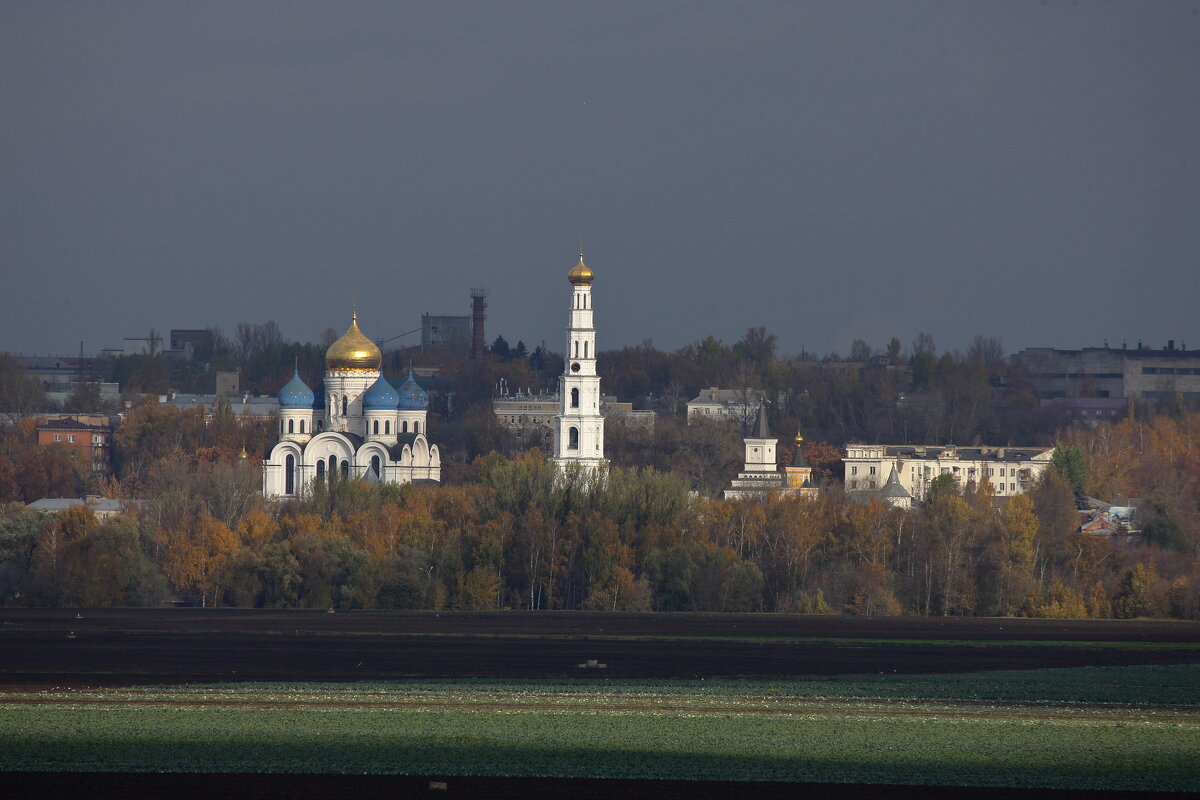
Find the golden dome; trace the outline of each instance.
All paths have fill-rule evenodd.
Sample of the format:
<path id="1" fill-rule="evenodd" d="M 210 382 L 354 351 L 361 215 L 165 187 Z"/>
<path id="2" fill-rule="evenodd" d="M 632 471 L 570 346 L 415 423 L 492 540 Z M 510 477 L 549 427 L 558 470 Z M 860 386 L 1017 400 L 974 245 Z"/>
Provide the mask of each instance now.
<path id="1" fill-rule="evenodd" d="M 594 275 L 593 271 L 587 267 L 581 254 L 579 263 L 568 272 L 568 280 L 575 285 L 589 285 L 593 282 Z"/>
<path id="2" fill-rule="evenodd" d="M 348 370 L 377 371 L 381 369 L 382 357 L 379 348 L 362 333 L 357 324 L 356 312 L 352 318 L 352 322 L 346 333 L 331 345 L 326 354 L 326 370 Z"/>

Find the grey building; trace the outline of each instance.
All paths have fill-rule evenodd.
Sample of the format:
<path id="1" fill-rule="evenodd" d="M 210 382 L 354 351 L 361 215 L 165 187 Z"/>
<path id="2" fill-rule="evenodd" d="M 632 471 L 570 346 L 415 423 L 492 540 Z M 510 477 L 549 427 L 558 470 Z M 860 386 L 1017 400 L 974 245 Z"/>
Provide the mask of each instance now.
<path id="1" fill-rule="evenodd" d="M 424 353 L 432 348 L 447 349 L 462 354 L 469 353 L 471 346 L 471 316 L 438 316 L 422 314 L 422 329 L 421 349 Z"/>
<path id="2" fill-rule="evenodd" d="M 1048 348 L 1028 348 L 1012 356 L 1012 362 L 1023 369 L 1035 393 L 1042 398 L 1069 397 L 1121 398 L 1151 401 L 1182 395 L 1187 401 L 1200 401 L 1200 350 L 1177 349 L 1173 340 L 1163 349 L 1084 348 L 1079 350 L 1063 350 Z"/>

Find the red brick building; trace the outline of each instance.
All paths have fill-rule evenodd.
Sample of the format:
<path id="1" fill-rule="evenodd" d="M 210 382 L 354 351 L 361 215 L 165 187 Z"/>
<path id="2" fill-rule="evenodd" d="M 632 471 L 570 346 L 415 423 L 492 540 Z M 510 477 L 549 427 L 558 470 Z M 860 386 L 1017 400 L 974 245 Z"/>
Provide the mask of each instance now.
<path id="1" fill-rule="evenodd" d="M 106 425 L 96 425 L 69 418 L 46 421 L 37 427 L 38 444 L 45 447 L 54 446 L 63 446 L 77 462 L 89 464 L 93 472 L 105 472 L 110 468 L 113 428 Z"/>

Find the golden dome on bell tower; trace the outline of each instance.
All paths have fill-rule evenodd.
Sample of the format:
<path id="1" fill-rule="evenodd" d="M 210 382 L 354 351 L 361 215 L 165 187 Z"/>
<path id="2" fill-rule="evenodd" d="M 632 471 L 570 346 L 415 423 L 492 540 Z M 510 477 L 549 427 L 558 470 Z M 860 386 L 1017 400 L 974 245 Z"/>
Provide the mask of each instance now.
<path id="1" fill-rule="evenodd" d="M 364 335 L 358 326 L 356 313 L 353 313 L 351 324 L 346 333 L 333 343 L 326 352 L 326 370 L 343 370 L 380 371 L 383 358 L 378 347 Z"/>
<path id="2" fill-rule="evenodd" d="M 579 263 L 568 272 L 568 280 L 575 285 L 590 285 L 594 277 L 594 273 L 584 262 L 582 255 L 581 255 Z"/>

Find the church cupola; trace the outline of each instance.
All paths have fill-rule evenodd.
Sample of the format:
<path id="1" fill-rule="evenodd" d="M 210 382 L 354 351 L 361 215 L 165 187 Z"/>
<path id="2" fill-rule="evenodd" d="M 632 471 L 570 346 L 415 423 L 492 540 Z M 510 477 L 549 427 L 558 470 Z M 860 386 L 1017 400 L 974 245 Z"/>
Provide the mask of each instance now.
<path id="1" fill-rule="evenodd" d="M 365 435 L 368 440 L 376 441 L 395 442 L 397 415 L 397 406 L 399 402 L 399 396 L 396 390 L 382 374 L 364 393 L 362 398 L 365 420 Z"/>
<path id="2" fill-rule="evenodd" d="M 404 410 L 418 410 L 425 411 L 428 407 L 428 394 L 417 382 L 410 368 L 407 380 L 401 385 L 399 396 L 399 407 Z"/>
<path id="3" fill-rule="evenodd" d="M 428 394 L 417 382 L 411 369 L 407 378 L 399 390 L 399 411 L 397 416 L 399 424 L 399 433 L 427 433 L 427 411 L 429 399 Z"/>
<path id="4" fill-rule="evenodd" d="M 352 316 L 352 322 L 346 333 L 330 346 L 326 354 L 326 370 L 379 371 L 382 364 L 382 356 L 378 346 L 364 335 L 358 326 L 356 311 Z"/>
<path id="5" fill-rule="evenodd" d="M 315 399 L 314 393 L 300 377 L 298 373 L 298 367 L 296 367 L 293 378 L 279 391 L 279 400 L 280 408 L 284 410 L 304 409 L 311 410 Z"/>
<path id="6" fill-rule="evenodd" d="M 315 395 L 299 376 L 297 367 L 294 371 L 294 377 L 279 391 L 280 417 L 280 433 L 281 439 L 304 442 L 313 435 L 313 426 Z"/>
<path id="7" fill-rule="evenodd" d="M 375 411 L 395 411 L 399 402 L 399 396 L 396 391 L 383 375 L 378 378 L 367 390 L 363 396 L 364 410 L 368 412 Z"/>
<path id="8" fill-rule="evenodd" d="M 324 429 L 367 436 L 369 432 L 362 395 L 380 378 L 382 356 L 378 346 L 366 337 L 359 328 L 355 312 L 348 331 L 330 346 L 326 354 Z"/>

